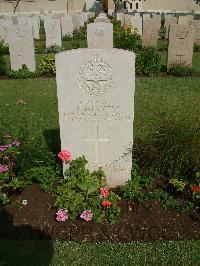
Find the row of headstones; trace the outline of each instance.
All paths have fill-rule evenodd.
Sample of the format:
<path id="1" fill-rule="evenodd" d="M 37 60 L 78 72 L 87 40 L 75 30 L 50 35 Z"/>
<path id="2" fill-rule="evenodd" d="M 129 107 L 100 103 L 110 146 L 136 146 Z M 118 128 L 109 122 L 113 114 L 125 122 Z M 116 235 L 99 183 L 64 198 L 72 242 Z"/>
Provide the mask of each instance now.
<path id="1" fill-rule="evenodd" d="M 120 21 L 122 26 L 126 24 L 134 25 L 135 30 L 136 28 L 138 32 L 141 36 L 150 32 L 151 28 L 160 30 L 161 24 L 161 16 L 156 14 L 152 14 L 152 17 L 150 17 L 150 14 L 143 14 L 143 16 L 140 15 L 140 13 L 136 13 L 133 15 L 125 14 L 121 13 L 117 13 L 116 16 L 117 20 Z M 188 15 L 176 17 L 172 15 L 165 15 L 165 23 L 164 25 L 166 29 L 166 33 L 165 37 L 167 40 L 168 36 L 169 30 L 170 25 L 174 24 L 185 25 L 192 25 L 194 29 L 194 43 L 199 45 L 200 43 L 200 20 L 195 20 L 193 19 L 193 15 Z"/>
<path id="2" fill-rule="evenodd" d="M 11 67 L 12 70 L 19 70 L 25 63 L 29 70 L 34 72 L 36 70 L 35 53 L 35 46 L 34 39 L 39 39 L 40 20 L 38 16 L 36 20 L 34 15 L 34 20 L 21 16 L 23 17 L 15 17 L 18 19 L 7 22 L 6 35 L 5 39 L 8 44 L 10 57 Z M 44 24 L 46 35 L 46 47 L 53 45 L 57 45 L 61 47 L 61 24 L 62 26 L 62 34 L 64 35 L 73 34 L 73 29 L 78 29 L 94 15 L 93 12 L 87 16 L 87 21 L 82 14 L 77 14 L 67 15 L 59 19 L 54 18 L 52 14 L 48 14 L 44 19 Z M 34 32 L 34 27 L 31 21 L 37 21 L 37 31 L 38 35 L 35 36 Z"/>
<path id="3" fill-rule="evenodd" d="M 192 66 L 193 48 L 194 44 L 200 45 L 200 20 L 193 20 L 193 16 L 190 15 L 186 16 L 179 16 L 178 21 L 176 17 L 170 16 L 165 17 L 166 38 L 169 38 L 168 55 L 168 60 L 167 64 L 168 68 L 174 65 L 183 65 L 191 67 Z M 128 24 L 133 26 L 139 32 L 142 37 L 142 47 L 152 47 L 156 48 L 159 36 L 159 33 L 161 25 L 161 17 L 155 14 L 151 19 L 149 14 L 144 14 L 142 19 L 139 13 L 135 16 L 124 14 L 117 18 L 120 19 L 122 25 Z"/>
<path id="4" fill-rule="evenodd" d="M 49 28 L 53 28 L 56 26 L 53 24 L 57 24 L 56 29 L 59 32 L 63 31 L 62 32 L 62 36 L 68 35 L 72 35 L 74 29 L 79 29 L 82 25 L 83 27 L 85 22 L 88 22 L 89 18 L 91 18 L 95 16 L 95 12 L 90 12 L 84 13 L 76 13 L 72 14 L 64 13 L 59 14 L 49 13 L 45 15 L 40 16 L 38 15 L 24 15 L 4 16 L 0 16 L 0 40 L 8 41 L 7 40 L 7 39 L 9 32 L 9 27 L 13 25 L 28 25 L 33 28 L 33 35 L 35 40 L 38 40 L 40 37 L 39 33 L 40 25 L 40 19 L 44 20 L 45 28 L 45 33 L 49 32 Z M 53 19 L 55 23 L 51 23 Z M 50 45 L 46 44 L 47 48 Z"/>

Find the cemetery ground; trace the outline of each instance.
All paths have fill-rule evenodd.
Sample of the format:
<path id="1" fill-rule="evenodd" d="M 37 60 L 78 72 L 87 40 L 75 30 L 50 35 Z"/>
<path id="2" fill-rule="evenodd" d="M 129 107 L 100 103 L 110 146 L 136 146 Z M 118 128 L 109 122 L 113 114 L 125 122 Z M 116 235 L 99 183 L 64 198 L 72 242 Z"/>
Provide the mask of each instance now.
<path id="1" fill-rule="evenodd" d="M 162 207 L 162 201 L 150 199 L 149 203 L 150 209 L 144 206 L 136 200 L 128 200 L 122 199 L 119 203 L 121 210 L 119 222 L 115 225 L 101 224 L 77 220 L 60 223 L 55 220 L 55 214 L 56 210 L 53 206 L 53 201 L 51 193 L 42 191 L 37 184 L 33 184 L 18 193 L 11 196 L 11 203 L 2 209 L 0 225 L 3 229 L 0 236 L 10 239 L 27 239 L 31 238 L 77 240 L 85 242 L 96 242 L 106 240 L 124 242 L 135 240 L 173 240 L 200 239 L 200 218 L 198 210 L 189 210 L 182 213 L 167 206 Z M 1 124 L 4 132 L 10 132 L 19 138 L 27 152 L 23 165 L 34 163 L 45 164 L 52 158 L 48 153 L 49 150 L 57 154 L 60 148 L 56 90 L 56 85 L 54 77 L 49 79 L 7 80 L 0 80 L 1 94 L 0 100 L 1 110 Z M 199 88 L 200 82 L 198 78 L 137 78 L 136 85 L 134 130 L 135 146 L 139 139 L 144 140 L 158 130 L 162 118 L 172 122 L 173 130 L 183 130 L 187 129 L 188 135 L 198 133 L 199 119 Z M 27 200 L 27 206 L 21 206 L 22 200 Z M 122 194 L 118 189 L 116 192 L 123 198 Z M 191 144 L 187 145 L 187 149 L 191 149 Z M 147 156 L 145 160 L 150 160 Z M 176 196 L 180 197 L 179 192 Z"/>
<path id="2" fill-rule="evenodd" d="M 200 231 L 199 192 L 190 192 L 190 187 L 197 184 L 199 173 L 199 139 L 200 112 L 199 107 L 200 81 L 198 77 L 200 70 L 199 52 L 195 52 L 193 58 L 193 77 L 177 78 L 163 72 L 157 77 L 137 77 L 136 82 L 134 131 L 133 170 L 132 181 L 124 188 L 112 190 L 121 198 L 118 202 L 120 210 L 117 222 L 110 225 L 107 220 L 103 219 L 102 223 L 88 222 L 78 219 L 61 222 L 56 221 L 56 208 L 54 204 L 54 190 L 57 184 L 52 178 L 61 178 L 61 163 L 58 159 L 57 155 L 60 150 L 60 144 L 55 77 L 49 78 L 47 74 L 33 79 L 16 80 L 4 75 L 0 81 L 0 104 L 1 110 L 0 119 L 1 127 L 0 132 L 1 136 L 10 133 L 15 140 L 20 141 L 20 148 L 21 153 L 18 172 L 24 183 L 16 183 L 12 186 L 20 188 L 9 192 L 9 203 L 2 196 L 1 201 L 5 200 L 4 205 L 0 210 L 0 238 L 5 239 L 0 241 L 0 263 L 16 263 L 16 258 L 20 260 L 20 266 L 29 263 L 40 265 L 41 261 L 41 253 L 46 255 L 44 265 L 51 261 L 53 265 L 66 265 L 66 259 L 69 265 L 76 260 L 78 265 L 88 265 L 100 264 L 100 258 L 109 264 L 124 265 L 137 264 L 147 265 L 151 263 L 164 265 L 168 264 L 198 265 Z M 38 42 L 37 67 L 44 51 L 45 39 Z M 63 41 L 65 49 L 75 48 L 77 42 L 69 41 Z M 166 65 L 166 51 L 160 51 L 164 65 Z M 78 41 L 78 47 L 87 47 L 85 40 Z M 121 244 L 132 241 L 150 241 L 142 243 Z M 79 243 L 71 242 L 61 242 L 57 240 L 79 241 Z M 53 240 L 55 241 L 36 242 L 39 240 Z M 164 41 L 160 40 L 158 45 L 163 46 Z M 27 240 L 24 242 L 18 242 L 14 240 Z M 6 60 L 9 66 L 9 59 L 6 55 Z M 30 169 L 32 176 L 27 176 Z M 36 168 L 36 173 L 39 177 L 33 175 Z M 7 252 L 9 245 L 11 253 Z"/>

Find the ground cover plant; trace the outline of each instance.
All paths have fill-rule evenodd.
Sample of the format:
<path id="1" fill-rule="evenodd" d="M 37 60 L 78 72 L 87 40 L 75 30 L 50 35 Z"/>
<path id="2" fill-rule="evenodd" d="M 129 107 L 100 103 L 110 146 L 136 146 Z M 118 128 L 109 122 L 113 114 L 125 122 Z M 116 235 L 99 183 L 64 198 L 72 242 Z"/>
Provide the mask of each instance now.
<path id="1" fill-rule="evenodd" d="M 6 80 L 0 80 L 1 92 L 0 104 L 1 108 L 1 133 L 10 132 L 21 144 L 20 149 L 21 155 L 20 166 L 17 175 L 24 178 L 27 182 L 25 189 L 17 195 L 9 194 L 10 204 L 4 206 L 0 215 L 19 218 L 17 224 L 20 228 L 21 219 L 25 219 L 32 229 L 24 230 L 24 238 L 29 239 L 33 233 L 37 239 L 39 235 L 33 231 L 41 227 L 47 238 L 75 240 L 78 236 L 74 224 L 80 231 L 79 240 L 91 241 L 110 240 L 123 241 L 159 239 L 183 239 L 198 238 L 198 219 L 199 194 L 198 145 L 199 105 L 198 101 L 199 95 L 199 78 L 138 78 L 136 84 L 134 135 L 134 158 L 133 179 L 120 191 L 112 191 L 121 197 L 116 202 L 120 210 L 115 227 L 109 228 L 105 219 L 101 223 L 87 222 L 86 230 L 80 215 L 91 218 L 91 213 L 82 213 L 91 209 L 84 205 L 79 211 L 72 215 L 70 219 L 66 219 L 64 223 L 56 221 L 56 217 L 61 214 L 58 210 L 64 210 L 61 219 L 73 213 L 69 199 L 65 199 L 63 190 L 72 191 L 74 188 L 61 178 L 61 166 L 58 155 L 60 149 L 58 117 L 55 79 Z M 19 239 L 21 235 L 18 231 L 14 230 L 7 220 L 2 220 L 0 228 L 5 228 L 4 232 L 13 232 L 15 238 Z M 163 222 L 159 221 L 156 228 L 152 229 L 155 223 L 154 218 L 157 210 L 163 218 Z M 149 228 L 146 233 L 142 233 L 142 223 L 148 219 Z M 43 213 L 43 221 L 48 224 L 47 228 L 41 220 L 38 221 L 32 218 L 37 216 Z M 36 200 L 33 195 L 41 199 L 40 205 L 36 208 L 35 204 Z M 176 222 L 168 228 L 167 222 L 172 219 Z M 116 211 L 110 221 L 118 216 Z M 174 149 L 163 149 L 171 145 Z M 85 195 L 80 189 L 78 195 Z M 161 123 L 162 119 L 166 122 L 165 126 Z M 29 217 L 25 214 L 31 210 Z M 3 238 L 9 238 L 9 235 L 4 235 Z M 172 145 L 179 142 L 178 147 Z M 59 231 L 62 223 L 63 231 Z M 161 230 L 166 230 L 164 236 Z M 86 233 L 92 230 L 93 234 Z M 35 182 L 30 187 L 30 182 Z M 184 130 L 186 125 L 188 131 Z M 188 138 L 191 143 L 187 143 Z"/>

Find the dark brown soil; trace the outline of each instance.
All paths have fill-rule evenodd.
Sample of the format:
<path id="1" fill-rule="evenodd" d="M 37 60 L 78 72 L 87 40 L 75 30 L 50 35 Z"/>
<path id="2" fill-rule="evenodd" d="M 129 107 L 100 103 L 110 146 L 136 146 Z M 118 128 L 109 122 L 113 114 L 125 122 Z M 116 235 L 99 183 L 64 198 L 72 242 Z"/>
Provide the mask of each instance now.
<path id="1" fill-rule="evenodd" d="M 41 191 L 38 184 L 33 184 L 24 190 L 21 194 L 12 196 L 11 203 L 4 208 L 0 213 L 0 238 L 7 239 L 23 240 L 28 239 L 48 239 L 75 240 L 83 242 L 97 242 L 104 241 L 127 242 L 135 240 L 149 241 L 152 240 L 175 240 L 200 239 L 200 214 L 199 210 L 180 213 L 173 210 L 166 210 L 161 207 L 159 201 L 150 201 L 151 210 L 136 202 L 132 201 L 121 200 L 119 204 L 121 208 L 120 219 L 116 225 L 110 225 L 106 223 L 102 224 L 98 224 L 93 222 L 87 222 L 80 220 L 61 222 L 57 222 L 55 219 L 56 210 L 52 207 L 53 203 L 51 194 Z M 27 200 L 27 206 L 21 206 L 22 200 Z"/>

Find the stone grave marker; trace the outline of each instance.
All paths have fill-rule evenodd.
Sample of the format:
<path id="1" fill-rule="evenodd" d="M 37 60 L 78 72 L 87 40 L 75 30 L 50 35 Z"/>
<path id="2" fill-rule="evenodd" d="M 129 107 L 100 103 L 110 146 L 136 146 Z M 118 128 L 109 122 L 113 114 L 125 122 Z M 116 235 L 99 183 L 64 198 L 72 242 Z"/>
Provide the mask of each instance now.
<path id="1" fill-rule="evenodd" d="M 81 24 L 81 18 L 79 14 L 72 14 L 72 20 L 73 26 L 73 30 L 80 30 Z"/>
<path id="2" fill-rule="evenodd" d="M 152 47 L 156 48 L 157 47 L 158 35 L 158 20 L 153 18 L 149 18 L 151 19 L 144 19 L 143 22 L 143 30 L 142 43 L 142 47 Z"/>
<path id="3" fill-rule="evenodd" d="M 18 70 L 23 66 L 21 65 L 26 64 L 28 69 L 33 72 L 35 71 L 35 58 L 34 41 L 32 29 L 32 27 L 25 25 L 23 26 L 13 25 L 9 27 L 8 32 L 8 40 L 10 57 L 11 65 L 11 69 L 14 70 Z"/>
<path id="4" fill-rule="evenodd" d="M 168 39 L 169 35 L 169 27 L 173 24 L 177 24 L 177 18 L 172 16 L 166 16 L 165 19 L 165 30 L 166 28 L 165 38 Z"/>
<path id="5" fill-rule="evenodd" d="M 56 45 L 60 47 L 62 47 L 61 31 L 60 20 L 61 19 L 49 19 L 45 29 L 46 37 L 46 48 L 52 46 L 52 45 Z"/>
<path id="6" fill-rule="evenodd" d="M 56 75 L 59 117 L 61 146 L 62 150 L 66 149 L 70 151 L 74 159 L 84 155 L 88 161 L 90 169 L 96 169 L 102 167 L 107 177 L 108 185 L 111 187 L 122 185 L 131 178 L 133 134 L 134 94 L 135 86 L 135 54 L 127 51 L 115 49 L 77 49 L 63 52 L 56 55 Z M 63 173 L 67 169 L 67 164 L 63 162 Z"/>
<path id="7" fill-rule="evenodd" d="M 196 45 L 200 45 L 200 20 L 193 20 L 193 23 L 192 23 L 194 30 L 194 42 Z"/>
<path id="8" fill-rule="evenodd" d="M 73 36 L 73 27 L 72 18 L 71 16 L 67 14 L 66 16 L 65 14 L 65 16 L 61 18 L 61 24 L 62 32 L 62 36 L 67 36 L 65 35 L 72 36 Z"/>
<path id="9" fill-rule="evenodd" d="M 190 67 L 192 66 L 193 48 L 194 41 L 193 30 L 193 26 L 189 25 L 178 25 L 172 24 L 174 25 L 170 26 L 169 35 L 168 57 L 167 67 L 169 68 L 174 65 L 181 65 Z"/>
<path id="10" fill-rule="evenodd" d="M 140 35 L 141 37 L 142 35 L 142 17 L 138 16 L 131 16 L 130 24 L 135 28 L 137 29 L 137 31 Z"/>
<path id="11" fill-rule="evenodd" d="M 87 25 L 87 38 L 88 48 L 95 48 L 106 49 L 113 48 L 113 24 L 111 23 L 91 23 Z"/>

